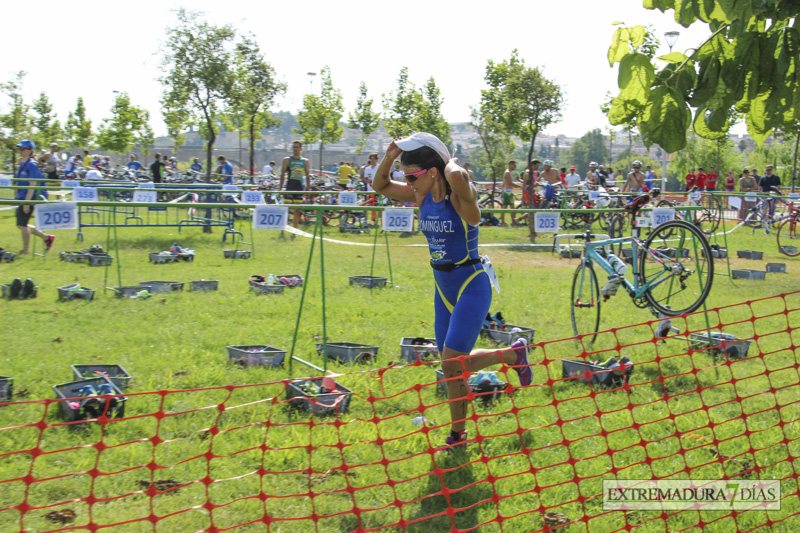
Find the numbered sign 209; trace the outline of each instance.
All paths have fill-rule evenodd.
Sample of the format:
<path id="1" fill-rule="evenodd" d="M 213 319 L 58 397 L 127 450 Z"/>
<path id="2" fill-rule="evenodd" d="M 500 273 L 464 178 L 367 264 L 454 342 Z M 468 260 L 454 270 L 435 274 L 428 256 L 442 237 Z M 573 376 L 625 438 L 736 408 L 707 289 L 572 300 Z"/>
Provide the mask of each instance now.
<path id="1" fill-rule="evenodd" d="M 539 212 L 535 214 L 535 231 L 540 232 L 549 232 L 556 233 L 559 229 L 559 213 L 543 213 Z"/>
<path id="2" fill-rule="evenodd" d="M 668 208 L 654 208 L 651 213 L 652 226 L 656 227 L 664 223 L 671 221 L 675 218 L 675 213 L 674 209 Z"/>
<path id="3" fill-rule="evenodd" d="M 414 212 L 413 208 L 395 208 L 384 210 L 382 216 L 382 226 L 385 231 L 395 231 L 408 232 L 413 231 Z"/>
<path id="4" fill-rule="evenodd" d="M 98 201 L 98 190 L 93 187 L 76 187 L 73 191 L 73 200 L 81 202 L 94 202 Z"/>
<path id="5" fill-rule="evenodd" d="M 253 229 L 279 230 L 285 230 L 287 225 L 288 215 L 288 206 L 276 205 L 256 205 L 253 220 Z"/>
<path id="6" fill-rule="evenodd" d="M 63 229 L 78 229 L 78 217 L 77 204 L 73 202 L 57 202 L 57 203 L 38 204 L 35 209 L 35 216 L 36 228 L 41 231 L 49 231 Z"/>

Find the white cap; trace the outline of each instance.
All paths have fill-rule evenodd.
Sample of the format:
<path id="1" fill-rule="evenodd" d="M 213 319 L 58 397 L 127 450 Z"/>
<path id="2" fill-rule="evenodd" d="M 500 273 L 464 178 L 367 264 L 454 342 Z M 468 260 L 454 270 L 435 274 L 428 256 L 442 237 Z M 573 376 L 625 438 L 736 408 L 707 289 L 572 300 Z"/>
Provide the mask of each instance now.
<path id="1" fill-rule="evenodd" d="M 421 132 L 417 132 L 408 137 L 394 142 L 396 146 L 402 150 L 408 152 L 426 146 L 434 150 L 442 159 L 445 165 L 450 161 L 451 157 L 449 151 L 443 142 L 437 137 L 429 133 Z"/>
<path id="2" fill-rule="evenodd" d="M 49 146 L 54 147 L 52 146 L 57 146 L 59 145 L 55 142 L 51 142 Z"/>

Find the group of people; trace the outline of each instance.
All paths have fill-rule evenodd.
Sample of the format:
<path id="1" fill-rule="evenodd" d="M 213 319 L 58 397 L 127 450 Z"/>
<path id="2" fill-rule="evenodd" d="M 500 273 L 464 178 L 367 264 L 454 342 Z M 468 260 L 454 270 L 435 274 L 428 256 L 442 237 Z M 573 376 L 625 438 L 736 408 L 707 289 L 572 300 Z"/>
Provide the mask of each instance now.
<path id="1" fill-rule="evenodd" d="M 695 187 L 701 190 L 710 191 L 723 190 L 727 192 L 761 192 L 768 193 L 773 191 L 773 187 L 781 187 L 781 178 L 773 172 L 773 165 L 767 164 L 763 175 L 759 177 L 757 168 L 750 169 L 744 168 L 737 178 L 733 170 L 728 170 L 724 180 L 720 179 L 713 166 L 706 172 L 702 167 L 691 168 L 685 177 L 685 186 L 687 191 Z"/>

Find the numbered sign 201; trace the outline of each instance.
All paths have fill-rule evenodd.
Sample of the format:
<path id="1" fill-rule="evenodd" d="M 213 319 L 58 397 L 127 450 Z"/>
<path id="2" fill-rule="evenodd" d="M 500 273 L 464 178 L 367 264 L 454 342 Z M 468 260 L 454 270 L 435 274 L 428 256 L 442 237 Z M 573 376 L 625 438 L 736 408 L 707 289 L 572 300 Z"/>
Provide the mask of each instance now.
<path id="1" fill-rule="evenodd" d="M 537 212 L 535 215 L 535 231 L 544 233 L 549 232 L 556 233 L 559 229 L 559 219 L 560 215 L 557 213 L 545 213 Z"/>
<path id="2" fill-rule="evenodd" d="M 257 205 L 255 209 L 253 220 L 253 229 L 282 230 L 286 229 L 288 217 L 288 206 L 274 205 Z"/>
<path id="3" fill-rule="evenodd" d="M 413 231 L 414 210 L 406 208 L 385 209 L 382 214 L 382 226 L 385 231 L 393 231 L 408 232 Z"/>
<path id="4" fill-rule="evenodd" d="M 78 229 L 78 217 L 77 204 L 73 202 L 57 202 L 57 203 L 38 204 L 35 209 L 35 223 L 37 229 L 43 232 L 62 229 Z"/>
<path id="5" fill-rule="evenodd" d="M 249 190 L 242 193 L 242 203 L 247 204 L 257 204 L 255 205 L 265 204 L 263 194 L 259 191 L 255 191 Z"/>
<path id="6" fill-rule="evenodd" d="M 346 206 L 353 206 L 357 205 L 357 193 L 351 191 L 347 191 L 339 194 L 338 199 L 339 205 Z"/>
<path id="7" fill-rule="evenodd" d="M 668 208 L 654 208 L 651 213 L 652 226 L 657 227 L 662 224 L 670 221 L 674 220 L 675 214 L 674 209 Z"/>
<path id="8" fill-rule="evenodd" d="M 91 187 L 75 187 L 73 193 L 73 200 L 80 202 L 94 202 L 98 201 L 98 193 L 97 188 Z"/>
<path id="9" fill-rule="evenodd" d="M 12 186 L 12 182 L 10 178 L 0 177 L 0 186 L 5 187 L 10 187 Z"/>
<path id="10" fill-rule="evenodd" d="M 157 203 L 157 195 L 156 191 L 138 190 L 133 191 L 133 202 L 138 203 Z"/>

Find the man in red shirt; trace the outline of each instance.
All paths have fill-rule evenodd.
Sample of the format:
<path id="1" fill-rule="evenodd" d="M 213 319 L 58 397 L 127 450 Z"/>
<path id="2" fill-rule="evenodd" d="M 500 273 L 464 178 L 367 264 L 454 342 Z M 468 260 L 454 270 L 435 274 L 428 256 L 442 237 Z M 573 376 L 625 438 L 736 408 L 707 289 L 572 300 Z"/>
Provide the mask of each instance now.
<path id="1" fill-rule="evenodd" d="M 704 190 L 706 186 L 706 175 L 703 168 L 699 166 L 697 176 L 695 184 L 700 190 Z"/>
<path id="2" fill-rule="evenodd" d="M 718 177 L 715 171 L 714 167 L 710 167 L 709 173 L 706 176 L 705 181 L 705 185 L 706 191 L 715 191 L 717 187 Z"/>
<path id="3" fill-rule="evenodd" d="M 685 187 L 687 191 L 691 189 L 695 184 L 697 177 L 695 173 L 695 168 L 691 168 L 690 172 L 686 175 L 685 180 Z"/>

